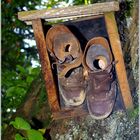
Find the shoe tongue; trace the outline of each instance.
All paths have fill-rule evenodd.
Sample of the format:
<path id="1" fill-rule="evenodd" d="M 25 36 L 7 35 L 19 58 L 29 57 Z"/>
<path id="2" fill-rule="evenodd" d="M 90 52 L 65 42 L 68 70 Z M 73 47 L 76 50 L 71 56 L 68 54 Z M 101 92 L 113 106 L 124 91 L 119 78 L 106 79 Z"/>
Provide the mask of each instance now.
<path id="1" fill-rule="evenodd" d="M 101 81 L 105 79 L 109 76 L 109 73 L 107 71 L 104 71 L 100 72 L 91 74 L 93 75 L 91 76 L 97 80 Z"/>
<path id="2" fill-rule="evenodd" d="M 82 71 L 81 67 L 74 69 L 71 74 L 68 78 L 69 78 L 70 82 L 77 81 L 78 82 L 82 79 L 83 79 Z"/>
<path id="3" fill-rule="evenodd" d="M 83 82 L 84 82 L 82 68 L 80 67 L 75 69 L 74 69 L 68 73 L 70 74 L 66 76 L 68 77 L 63 77 L 62 80 L 63 80 L 62 84 L 64 85 L 68 83 L 69 84 L 77 86 L 82 84 L 80 83 Z"/>
<path id="4" fill-rule="evenodd" d="M 92 86 L 94 90 L 95 94 L 94 92 L 95 96 L 97 93 L 97 95 L 101 93 L 106 91 L 106 92 L 110 90 L 111 87 L 110 86 L 113 79 L 113 77 L 111 78 L 109 73 L 105 71 L 104 72 L 92 73 L 91 72 L 89 76 L 91 81 L 90 84 L 90 86 Z"/>

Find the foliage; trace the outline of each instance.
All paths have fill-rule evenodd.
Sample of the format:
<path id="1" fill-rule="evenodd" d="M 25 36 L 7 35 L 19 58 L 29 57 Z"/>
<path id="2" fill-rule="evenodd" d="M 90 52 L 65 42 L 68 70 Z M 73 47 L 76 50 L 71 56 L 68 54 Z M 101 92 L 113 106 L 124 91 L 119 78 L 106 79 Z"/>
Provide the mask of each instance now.
<path id="1" fill-rule="evenodd" d="M 25 140 L 25 138 L 21 136 L 21 135 L 17 133 L 15 136 L 15 140 Z"/>
<path id="2" fill-rule="evenodd" d="M 23 136 L 19 133 L 18 132 L 15 136 L 15 140 L 26 140 L 24 139 L 29 140 L 35 140 L 35 139 L 39 140 L 43 140 L 43 134 L 40 132 L 34 129 L 31 129 L 31 127 L 29 123 L 22 118 L 18 117 L 17 118 L 16 116 L 15 121 L 11 121 L 10 124 L 14 126 L 14 128 L 18 129 L 19 130 L 24 130 L 26 135 L 24 136 Z"/>
<path id="3" fill-rule="evenodd" d="M 32 60 L 37 61 L 38 61 L 38 59 L 36 47 L 25 42 L 25 39 L 33 39 L 33 33 L 30 26 L 24 25 L 26 24 L 18 20 L 17 13 L 20 11 L 31 10 L 35 9 L 35 5 L 40 5 L 40 0 L 19 1 L 13 0 L 4 0 L 1 2 L 2 12 L 2 54 L 1 52 L 2 58 L 2 88 L 1 86 L 2 94 L 2 119 L 4 122 L 8 122 L 7 121 L 11 115 L 15 112 L 17 107 L 22 103 L 29 87 L 29 86 L 33 80 L 38 74 L 40 71 L 40 65 L 35 68 L 32 67 Z"/>
<path id="4" fill-rule="evenodd" d="M 30 130 L 31 128 L 31 127 L 23 118 L 17 117 L 16 116 L 15 121 L 11 121 L 10 124 L 11 124 L 17 129 L 26 130 Z"/>

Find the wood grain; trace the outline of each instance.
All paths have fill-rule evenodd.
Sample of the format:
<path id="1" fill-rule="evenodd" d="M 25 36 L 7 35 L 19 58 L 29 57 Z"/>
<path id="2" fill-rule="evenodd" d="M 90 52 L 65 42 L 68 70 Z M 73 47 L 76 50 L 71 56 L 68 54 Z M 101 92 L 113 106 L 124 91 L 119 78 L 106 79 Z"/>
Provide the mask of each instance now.
<path id="1" fill-rule="evenodd" d="M 61 110 L 60 109 L 57 97 L 57 92 L 53 76 L 52 72 L 49 58 L 48 53 L 46 47 L 45 37 L 44 36 L 43 29 L 41 21 L 41 19 L 37 19 L 32 21 L 33 31 L 34 29 L 34 34 L 38 50 L 41 63 L 42 71 L 44 76 L 45 84 L 48 96 L 49 104 L 50 104 L 50 108 L 52 112 L 57 111 Z"/>
<path id="2" fill-rule="evenodd" d="M 54 20 L 70 18 L 79 17 L 87 16 L 98 15 L 105 13 L 103 12 L 118 11 L 119 9 L 119 3 L 114 1 L 112 2 L 98 3 L 94 4 L 78 6 L 71 6 L 63 8 L 56 8 L 52 9 L 36 10 L 20 12 L 18 14 L 18 19 L 20 19 L 22 21 L 30 21 L 34 19 L 39 19 Z"/>
<path id="3" fill-rule="evenodd" d="M 133 104 L 130 90 L 127 78 L 125 66 L 123 56 L 122 47 L 121 49 L 121 44 L 118 32 L 116 21 L 114 16 L 114 12 L 108 12 L 110 13 L 105 13 L 105 20 L 108 34 L 110 41 L 113 54 L 116 61 L 118 61 L 118 63 L 116 65 L 116 72 L 117 76 L 120 89 L 121 93 L 126 109 L 133 109 Z"/>
<path id="4" fill-rule="evenodd" d="M 82 104 L 82 105 L 75 107 L 68 108 L 62 109 L 58 112 L 52 112 L 52 115 L 53 119 L 57 120 L 58 119 L 71 118 L 71 117 L 82 116 L 89 115 L 89 113 L 85 104 Z"/>

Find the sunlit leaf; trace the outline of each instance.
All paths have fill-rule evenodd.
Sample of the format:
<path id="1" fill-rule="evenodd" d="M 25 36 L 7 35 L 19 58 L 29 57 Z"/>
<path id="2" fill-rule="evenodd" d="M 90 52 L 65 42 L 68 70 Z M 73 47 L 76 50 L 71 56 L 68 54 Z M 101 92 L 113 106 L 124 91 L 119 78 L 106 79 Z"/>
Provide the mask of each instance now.
<path id="1" fill-rule="evenodd" d="M 17 67 L 20 72 L 25 74 L 26 73 L 27 73 L 26 69 L 23 67 L 19 65 L 17 65 Z"/>
<path id="2" fill-rule="evenodd" d="M 45 133 L 46 129 L 42 128 L 44 129 L 38 129 L 38 131 L 40 131 L 43 135 Z"/>
<path id="3" fill-rule="evenodd" d="M 25 138 L 21 136 L 21 135 L 17 133 L 15 136 L 15 140 L 24 140 Z"/>
<path id="4" fill-rule="evenodd" d="M 29 139 L 30 140 L 43 140 L 43 136 L 42 136 L 41 132 L 40 132 L 36 130 L 30 129 L 32 130 L 28 130 L 27 133 L 27 135 Z"/>
<path id="5" fill-rule="evenodd" d="M 17 96 L 21 95 L 25 95 L 26 91 L 24 88 L 16 86 L 12 87 L 11 87 L 7 89 L 6 94 L 7 97 L 15 96 L 19 95 Z"/>
<path id="6" fill-rule="evenodd" d="M 33 68 L 31 71 L 31 75 L 32 74 L 36 75 L 40 73 L 40 69 L 42 68 L 39 67 L 35 67 L 37 68 Z"/>
<path id="7" fill-rule="evenodd" d="M 10 124 L 11 124 L 17 129 L 26 130 L 30 130 L 31 128 L 30 124 L 22 118 L 18 117 L 15 118 L 15 121 L 10 122 Z"/>
<path id="8" fill-rule="evenodd" d="M 31 83 L 32 82 L 34 78 L 32 76 L 28 76 L 26 79 L 27 84 L 28 83 Z"/>

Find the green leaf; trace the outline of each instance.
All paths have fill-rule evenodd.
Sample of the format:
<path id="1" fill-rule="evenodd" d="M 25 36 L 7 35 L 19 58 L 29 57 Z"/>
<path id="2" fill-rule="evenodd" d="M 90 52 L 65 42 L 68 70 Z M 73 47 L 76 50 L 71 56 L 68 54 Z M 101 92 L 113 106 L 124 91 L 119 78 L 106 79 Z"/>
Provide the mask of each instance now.
<path id="1" fill-rule="evenodd" d="M 17 133 L 15 136 L 15 140 L 24 140 L 25 138 L 21 136 L 21 135 Z"/>
<path id="2" fill-rule="evenodd" d="M 26 69 L 23 67 L 19 65 L 17 65 L 18 70 L 22 73 L 25 74 L 27 73 Z"/>
<path id="3" fill-rule="evenodd" d="M 9 97 L 14 96 L 25 95 L 26 91 L 24 88 L 16 86 L 11 86 L 13 87 L 9 87 L 6 92 L 6 96 Z"/>
<path id="4" fill-rule="evenodd" d="M 43 129 L 38 129 L 39 132 L 41 132 L 41 134 L 45 134 L 46 129 L 42 128 Z"/>
<path id="5" fill-rule="evenodd" d="M 31 71 L 31 74 L 34 75 L 40 74 L 39 73 L 41 68 L 39 67 L 35 67 L 37 68 L 33 68 Z"/>
<path id="6" fill-rule="evenodd" d="M 17 129 L 26 130 L 30 130 L 31 128 L 30 124 L 22 118 L 18 117 L 15 118 L 15 121 L 10 122 L 10 124 L 11 124 Z"/>
<path id="7" fill-rule="evenodd" d="M 11 125 L 12 125 L 16 128 L 17 127 L 15 121 L 11 121 L 10 124 Z"/>
<path id="8" fill-rule="evenodd" d="M 29 139 L 30 140 L 43 140 L 43 136 L 42 135 L 39 131 L 32 129 L 27 131 L 27 135 Z"/>
<path id="9" fill-rule="evenodd" d="M 34 78 L 32 76 L 28 76 L 26 79 L 27 84 L 28 83 L 31 83 L 32 82 Z"/>
<path id="10" fill-rule="evenodd" d="M 9 97 L 13 96 L 13 94 L 15 87 L 9 87 L 6 92 L 6 96 Z"/>

